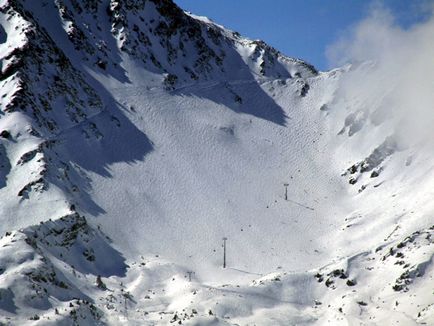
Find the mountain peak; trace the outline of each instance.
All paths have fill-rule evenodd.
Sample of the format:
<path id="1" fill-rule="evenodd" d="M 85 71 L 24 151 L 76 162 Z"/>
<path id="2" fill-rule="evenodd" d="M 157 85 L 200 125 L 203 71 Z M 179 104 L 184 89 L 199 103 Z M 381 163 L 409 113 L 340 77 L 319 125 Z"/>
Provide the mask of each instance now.
<path id="1" fill-rule="evenodd" d="M 203 17 L 187 13 L 170 0 L 0 0 L 0 219 L 0 324 L 136 325 L 181 323 L 195 325 L 258 324 L 308 324 L 325 321 L 340 323 L 346 314 L 351 323 L 368 323 L 393 317 L 429 323 L 433 315 L 424 280 L 431 271 L 433 228 L 426 225 L 431 211 L 432 150 L 402 146 L 380 105 L 384 98 L 378 91 L 367 109 L 364 94 L 356 92 L 344 97 L 339 91 L 352 69 L 368 74 L 376 67 L 369 65 L 319 73 L 313 66 L 285 55 L 261 40 L 250 40 Z"/>

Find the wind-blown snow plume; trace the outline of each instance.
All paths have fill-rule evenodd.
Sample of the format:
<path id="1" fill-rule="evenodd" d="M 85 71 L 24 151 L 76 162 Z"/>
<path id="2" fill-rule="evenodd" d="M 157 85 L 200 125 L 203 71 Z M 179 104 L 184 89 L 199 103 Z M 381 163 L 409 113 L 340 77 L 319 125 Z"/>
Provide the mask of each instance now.
<path id="1" fill-rule="evenodd" d="M 405 28 L 399 26 L 390 11 L 384 8 L 376 6 L 368 16 L 353 28 L 348 35 L 329 47 L 327 53 L 331 63 L 339 65 L 349 62 L 364 63 L 359 65 L 353 64 L 342 80 L 338 97 L 346 107 L 355 104 L 363 123 L 371 123 L 375 125 L 381 125 L 387 129 L 390 134 L 394 134 L 399 143 L 405 146 L 431 137 L 434 132 L 432 126 L 434 122 L 434 20 L 432 6 L 426 20 Z"/>

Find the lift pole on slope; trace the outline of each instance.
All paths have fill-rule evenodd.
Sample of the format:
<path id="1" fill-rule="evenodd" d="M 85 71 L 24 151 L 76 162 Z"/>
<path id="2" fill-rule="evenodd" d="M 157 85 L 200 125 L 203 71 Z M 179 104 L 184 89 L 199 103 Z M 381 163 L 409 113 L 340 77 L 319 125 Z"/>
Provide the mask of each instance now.
<path id="1" fill-rule="evenodd" d="M 284 183 L 285 191 L 285 197 L 284 197 L 287 202 L 288 198 L 288 191 L 287 193 L 288 188 L 286 188 L 290 185 L 288 183 Z"/>
<path id="2" fill-rule="evenodd" d="M 226 268 L 226 245 L 227 237 L 223 237 L 223 268 Z"/>
<path id="3" fill-rule="evenodd" d="M 193 281 L 192 280 L 192 275 L 196 273 L 192 271 L 188 271 L 187 273 L 189 278 L 189 282 Z"/>

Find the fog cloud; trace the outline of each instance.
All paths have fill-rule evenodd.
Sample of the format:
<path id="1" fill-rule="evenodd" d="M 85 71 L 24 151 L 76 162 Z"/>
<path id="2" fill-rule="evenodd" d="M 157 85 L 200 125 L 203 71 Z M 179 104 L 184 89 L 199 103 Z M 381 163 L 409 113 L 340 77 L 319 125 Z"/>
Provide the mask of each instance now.
<path id="1" fill-rule="evenodd" d="M 347 63 L 352 63 L 352 68 L 341 81 L 341 85 L 337 96 L 343 99 L 347 106 L 352 103 L 354 110 L 363 110 L 369 122 L 376 125 L 390 125 L 398 139 L 402 142 L 413 142 L 431 138 L 434 144 L 434 18 L 431 10 L 426 20 L 414 24 L 406 28 L 400 27 L 390 11 L 378 5 L 373 7 L 369 15 L 355 26 L 343 37 L 337 42 L 328 48 L 327 53 L 330 62 L 337 67 Z"/>

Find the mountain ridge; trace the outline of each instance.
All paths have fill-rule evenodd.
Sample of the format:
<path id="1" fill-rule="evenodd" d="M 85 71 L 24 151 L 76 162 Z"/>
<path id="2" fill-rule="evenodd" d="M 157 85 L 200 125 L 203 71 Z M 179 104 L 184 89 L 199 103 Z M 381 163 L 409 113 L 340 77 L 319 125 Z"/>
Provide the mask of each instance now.
<path id="1" fill-rule="evenodd" d="M 354 70 L 367 75 L 374 66 L 346 67 L 322 73 L 309 64 L 285 56 L 262 41 L 250 41 L 203 18 L 186 13 L 169 0 L 124 1 L 76 0 L 35 1 L 1 0 L 0 5 L 0 194 L 3 237 L 0 241 L 0 322 L 5 324 L 118 325 L 181 323 L 195 325 L 274 324 L 379 324 L 392 320 L 404 320 L 410 325 L 434 320 L 426 285 L 432 278 L 432 235 L 429 145 L 404 146 L 374 105 L 365 110 L 363 93 L 347 98 L 338 94 L 346 75 Z M 221 237 L 227 237 L 228 269 L 222 269 Z"/>

